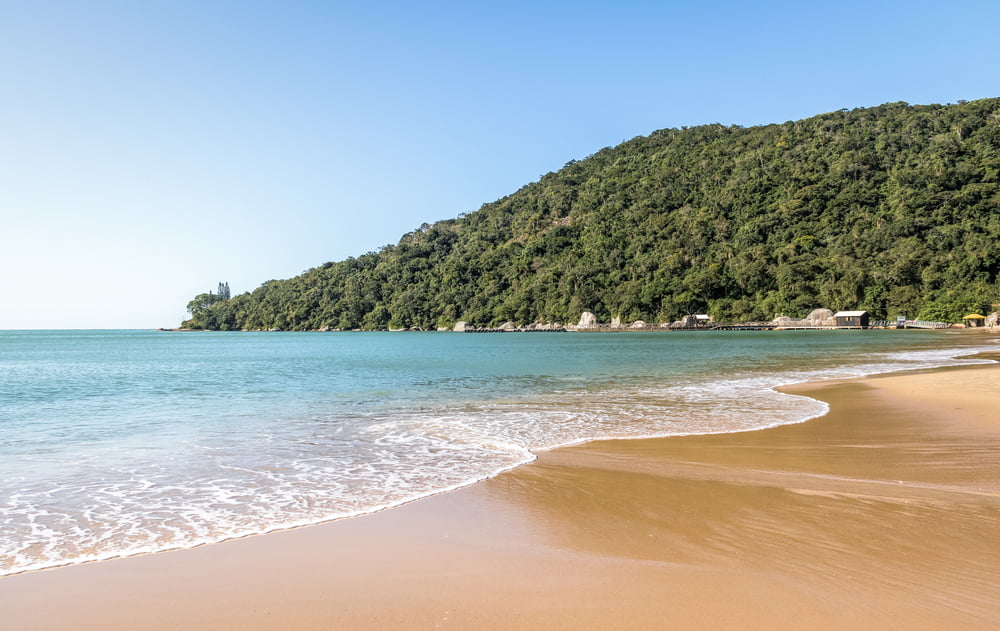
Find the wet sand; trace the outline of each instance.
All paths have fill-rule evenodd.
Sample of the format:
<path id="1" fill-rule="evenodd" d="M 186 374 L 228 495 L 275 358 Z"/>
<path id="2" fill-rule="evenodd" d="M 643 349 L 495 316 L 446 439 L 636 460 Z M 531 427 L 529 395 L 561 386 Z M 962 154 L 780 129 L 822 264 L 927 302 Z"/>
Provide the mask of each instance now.
<path id="1" fill-rule="evenodd" d="M 830 402 L 831 414 L 811 422 L 750 433 L 631 441 L 603 441 L 542 453 L 538 461 L 485 482 L 374 515 L 187 550 L 62 568 L 0 578 L 0 627 L 7 629 L 611 629 L 996 629 L 1000 621 L 1000 366 L 990 365 L 786 388 Z"/>

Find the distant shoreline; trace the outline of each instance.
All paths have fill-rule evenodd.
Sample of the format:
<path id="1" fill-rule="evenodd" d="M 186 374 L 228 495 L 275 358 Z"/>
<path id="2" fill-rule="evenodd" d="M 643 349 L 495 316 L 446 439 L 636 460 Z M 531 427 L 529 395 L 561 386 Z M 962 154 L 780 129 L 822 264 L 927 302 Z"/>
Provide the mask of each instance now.
<path id="1" fill-rule="evenodd" d="M 578 333 L 648 333 L 762 331 L 808 331 L 813 330 L 838 331 L 857 330 L 958 331 L 1000 334 L 998 327 L 969 327 L 959 324 L 954 324 L 934 329 L 903 326 L 790 326 L 740 325 L 736 324 L 713 327 L 647 327 L 643 328 L 623 327 L 594 327 L 590 328 L 568 327 L 545 329 L 516 328 L 512 329 L 494 328 L 471 328 L 463 331 L 422 329 L 305 329 L 301 330 L 267 329 L 233 330 L 178 328 L 157 328 L 152 331 L 161 332 L 202 333 L 211 332 L 240 333 L 370 333 L 374 332 L 387 333 L 561 333 L 565 332 Z"/>

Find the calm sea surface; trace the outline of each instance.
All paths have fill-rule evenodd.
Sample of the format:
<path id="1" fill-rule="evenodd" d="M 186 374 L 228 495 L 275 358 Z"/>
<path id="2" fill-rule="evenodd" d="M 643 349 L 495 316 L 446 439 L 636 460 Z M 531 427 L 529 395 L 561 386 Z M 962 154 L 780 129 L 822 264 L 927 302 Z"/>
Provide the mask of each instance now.
<path id="1" fill-rule="evenodd" d="M 135 331 L 0 331 L 0 574 L 198 544 L 369 512 L 474 482 L 533 459 L 533 451 L 601 437 L 634 437 L 741 431 L 806 420 L 826 412 L 823 403 L 772 391 L 779 384 L 962 363 L 956 356 L 998 347 L 977 335 L 916 331 L 682 332 L 605 334 L 543 333 L 477 335 L 441 333 L 170 333 Z"/>

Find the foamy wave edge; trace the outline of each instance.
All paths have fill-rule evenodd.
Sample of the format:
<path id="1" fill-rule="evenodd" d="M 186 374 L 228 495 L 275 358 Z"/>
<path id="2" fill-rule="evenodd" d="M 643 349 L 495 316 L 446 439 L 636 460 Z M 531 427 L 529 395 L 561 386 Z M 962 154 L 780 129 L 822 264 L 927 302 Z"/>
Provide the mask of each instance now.
<path id="1" fill-rule="evenodd" d="M 377 513 L 437 495 L 451 492 L 492 478 L 536 460 L 536 452 L 544 452 L 571 446 L 606 440 L 640 440 L 697 435 L 711 435 L 759 431 L 776 427 L 802 423 L 822 417 L 829 412 L 829 404 L 810 397 L 779 392 L 776 388 L 804 383 L 814 383 L 850 379 L 860 379 L 870 376 L 960 366 L 989 365 L 999 361 L 971 356 L 979 353 L 998 350 L 997 345 L 989 346 L 943 349 L 916 353 L 940 355 L 938 359 L 913 362 L 917 365 L 889 367 L 881 363 L 855 366 L 853 372 L 828 374 L 812 373 L 803 378 L 777 382 L 767 386 L 774 394 L 795 399 L 805 399 L 821 406 L 818 412 L 786 421 L 778 421 L 747 428 L 691 432 L 664 432 L 624 436 L 591 436 L 557 444 L 528 448 L 510 444 L 508 451 L 524 453 L 522 460 L 473 478 L 437 489 L 433 489 L 391 502 L 329 516 L 281 523 L 262 529 L 251 529 L 213 537 L 198 538 L 180 545 L 157 548 L 141 547 L 123 551 L 27 565 L 0 571 L 0 578 L 27 573 L 113 560 L 131 558 L 165 552 L 194 549 L 202 546 L 232 541 L 254 536 L 318 525 Z"/>

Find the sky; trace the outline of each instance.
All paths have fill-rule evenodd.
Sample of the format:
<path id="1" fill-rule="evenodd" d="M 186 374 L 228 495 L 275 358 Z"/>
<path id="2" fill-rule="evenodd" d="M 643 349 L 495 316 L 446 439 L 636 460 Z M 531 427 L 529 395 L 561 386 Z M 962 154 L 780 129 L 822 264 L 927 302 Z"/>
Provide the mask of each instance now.
<path id="1" fill-rule="evenodd" d="M 747 126 L 795 120 L 826 112 L 900 101 L 925 105 L 1000 96 L 1000 3 L 994 0 L 791 2 L 669 1 L 395 2 L 167 0 L 107 1 L 0 0 L 0 329 L 175 327 L 186 317 L 186 303 L 227 281 L 234 295 L 320 265 L 380 249 L 423 224 L 468 213 L 597 150 L 659 129 L 717 123 Z"/>

